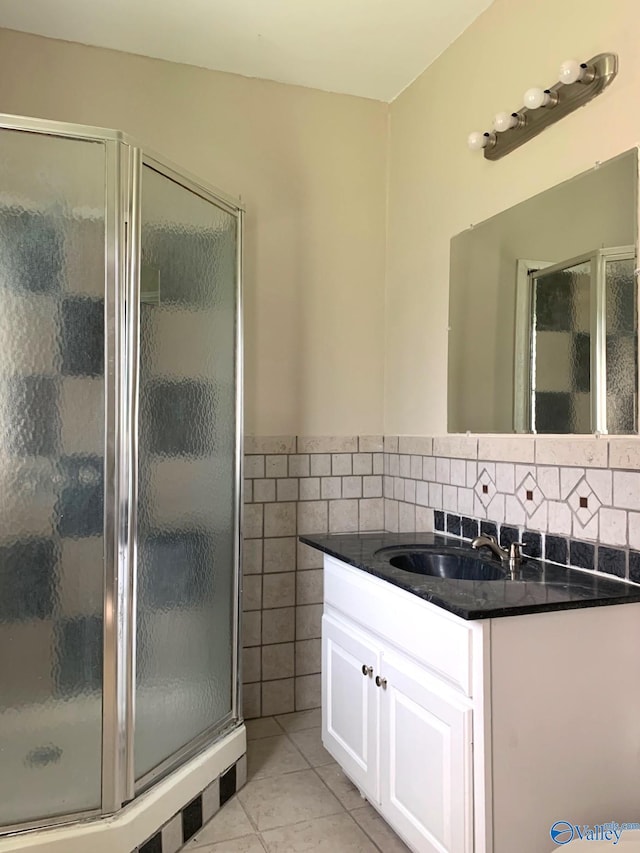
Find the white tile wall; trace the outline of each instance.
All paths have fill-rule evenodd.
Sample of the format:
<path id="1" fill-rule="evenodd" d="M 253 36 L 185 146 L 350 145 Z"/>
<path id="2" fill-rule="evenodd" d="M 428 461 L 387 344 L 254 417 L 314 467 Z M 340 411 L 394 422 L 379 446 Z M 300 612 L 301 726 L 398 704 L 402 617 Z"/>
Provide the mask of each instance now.
<path id="1" fill-rule="evenodd" d="M 296 541 L 300 534 L 311 533 L 378 531 L 384 529 L 383 471 L 383 436 L 364 436 L 268 437 L 247 437 L 245 444 L 245 480 L 243 626 L 244 713 L 247 718 L 318 707 L 320 703 L 320 620 L 322 605 L 322 555 Z M 422 474 L 422 455 L 407 455 L 407 473 Z M 407 445 L 407 451 L 431 447 L 432 439 L 419 438 Z M 416 480 L 406 488 L 402 479 L 402 499 L 415 499 Z M 414 505 L 403 513 L 406 525 L 416 526 Z"/>
<path id="2" fill-rule="evenodd" d="M 590 541 L 615 548 L 640 550 L 640 438 L 497 436 L 371 436 L 251 437 L 245 438 L 244 597 L 245 716 L 280 713 L 319 706 L 320 607 L 322 600 L 322 555 L 296 541 L 299 534 L 380 531 L 421 532 L 434 530 L 434 511 L 520 527 L 543 534 Z"/>

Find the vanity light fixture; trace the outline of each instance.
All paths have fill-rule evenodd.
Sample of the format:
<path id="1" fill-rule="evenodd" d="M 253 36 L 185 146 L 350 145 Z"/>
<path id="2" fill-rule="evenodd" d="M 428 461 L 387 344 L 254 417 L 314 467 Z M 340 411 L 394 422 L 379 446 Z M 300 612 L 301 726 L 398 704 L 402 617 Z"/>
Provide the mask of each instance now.
<path id="1" fill-rule="evenodd" d="M 576 60 L 570 59 L 564 61 L 561 65 L 559 71 L 559 81 L 565 85 L 569 85 L 578 82 L 587 83 L 591 82 L 595 79 L 596 73 L 594 67 L 589 63 L 578 63 Z"/>
<path id="2" fill-rule="evenodd" d="M 494 133 L 486 132 L 483 133 L 475 131 L 468 135 L 468 147 L 472 150 L 478 150 L 495 145 L 496 137 Z"/>
<path id="3" fill-rule="evenodd" d="M 493 129 L 497 132 L 503 133 L 512 128 L 518 127 L 522 122 L 521 116 L 517 113 L 499 112 L 501 113 L 496 114 L 493 120 Z"/>
<path id="4" fill-rule="evenodd" d="M 560 65 L 558 82 L 546 89 L 535 87 L 528 89 L 524 94 L 524 106 L 512 113 L 504 112 L 496 114 L 493 121 L 493 132 L 472 132 L 467 139 L 470 150 L 484 150 L 485 159 L 497 160 L 535 136 L 545 128 L 582 106 L 598 95 L 612 82 L 618 71 L 617 55 L 610 53 L 604 53 L 595 56 L 586 62 L 581 63 L 572 59 L 565 61 Z"/>
<path id="5" fill-rule="evenodd" d="M 552 107 L 556 105 L 558 101 L 558 95 L 554 92 L 548 89 L 544 90 L 537 87 L 532 87 L 525 92 L 523 98 L 525 107 L 529 110 L 539 109 L 541 107 Z"/>

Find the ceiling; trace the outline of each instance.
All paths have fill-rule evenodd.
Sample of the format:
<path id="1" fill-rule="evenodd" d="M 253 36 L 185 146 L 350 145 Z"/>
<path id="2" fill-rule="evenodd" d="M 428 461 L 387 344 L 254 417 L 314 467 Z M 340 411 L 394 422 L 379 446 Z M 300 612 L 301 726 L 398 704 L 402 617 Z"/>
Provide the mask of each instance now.
<path id="1" fill-rule="evenodd" d="M 0 27 L 235 73 L 386 101 L 391 101 L 464 31 L 493 0 L 0 0 Z"/>

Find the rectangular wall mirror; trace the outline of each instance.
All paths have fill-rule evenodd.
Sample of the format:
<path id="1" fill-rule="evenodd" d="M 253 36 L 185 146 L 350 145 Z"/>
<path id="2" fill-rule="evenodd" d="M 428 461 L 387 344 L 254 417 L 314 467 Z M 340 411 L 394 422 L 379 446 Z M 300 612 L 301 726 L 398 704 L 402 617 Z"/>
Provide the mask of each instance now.
<path id="1" fill-rule="evenodd" d="M 638 225 L 638 149 L 634 149 L 519 204 L 454 237 L 451 242 L 448 363 L 448 431 L 484 433 L 591 433 L 634 434 L 638 432 L 638 322 L 636 269 Z"/>

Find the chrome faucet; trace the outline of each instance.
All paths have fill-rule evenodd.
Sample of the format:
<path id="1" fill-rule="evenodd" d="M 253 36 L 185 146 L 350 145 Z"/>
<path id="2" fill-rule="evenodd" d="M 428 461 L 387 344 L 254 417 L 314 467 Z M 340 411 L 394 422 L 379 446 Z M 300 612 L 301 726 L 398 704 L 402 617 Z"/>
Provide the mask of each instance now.
<path id="1" fill-rule="evenodd" d="M 514 570 L 518 567 L 522 559 L 522 543 L 518 542 L 514 542 L 510 543 L 509 549 L 504 549 L 499 546 L 495 537 L 487 535 L 481 535 L 472 540 L 471 547 L 478 550 L 482 547 L 488 547 L 503 563 L 507 563 L 512 574 Z"/>

